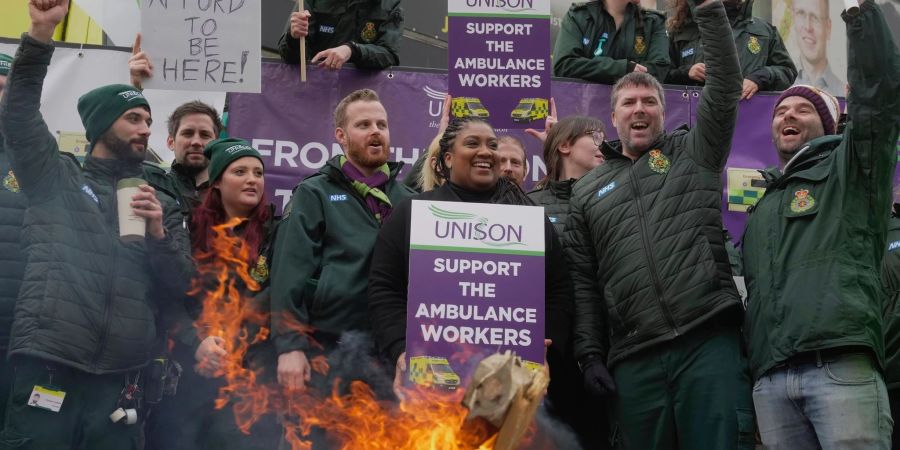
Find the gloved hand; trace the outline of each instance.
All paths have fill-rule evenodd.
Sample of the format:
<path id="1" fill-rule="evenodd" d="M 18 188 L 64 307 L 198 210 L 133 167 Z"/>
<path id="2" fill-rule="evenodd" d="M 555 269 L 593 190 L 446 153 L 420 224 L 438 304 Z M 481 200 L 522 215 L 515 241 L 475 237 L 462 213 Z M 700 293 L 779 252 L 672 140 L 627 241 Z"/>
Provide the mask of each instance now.
<path id="1" fill-rule="evenodd" d="M 585 391 L 597 397 L 604 397 L 616 393 L 616 387 L 612 376 L 603 363 L 599 356 L 588 359 L 580 365 L 583 373 Z"/>

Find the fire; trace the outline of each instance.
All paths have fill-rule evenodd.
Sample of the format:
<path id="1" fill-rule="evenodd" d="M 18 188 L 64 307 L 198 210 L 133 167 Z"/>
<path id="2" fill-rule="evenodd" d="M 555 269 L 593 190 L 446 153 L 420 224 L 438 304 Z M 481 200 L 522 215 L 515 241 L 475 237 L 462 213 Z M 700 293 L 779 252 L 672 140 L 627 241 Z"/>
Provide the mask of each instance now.
<path id="1" fill-rule="evenodd" d="M 241 222 L 235 220 L 213 228 L 215 236 L 209 252 L 198 256 L 199 276 L 195 278 L 191 293 L 203 297 L 203 311 L 194 325 L 201 339 L 211 336 L 221 336 L 227 354 L 215 376 L 223 377 L 227 384 L 220 389 L 215 408 L 232 407 L 238 428 L 249 435 L 252 426 L 267 414 L 276 414 L 284 428 L 284 438 L 294 450 L 309 450 L 313 444 L 307 440 L 313 427 L 325 429 L 331 439 L 337 440 L 341 449 L 366 450 L 408 449 L 433 450 L 492 449 L 497 431 L 487 424 L 465 421 L 468 410 L 460 404 L 463 394 L 462 390 L 451 393 L 410 388 L 404 391 L 404 400 L 400 403 L 378 399 L 370 387 L 359 381 L 352 382 L 348 394 L 341 395 L 336 381 L 329 396 L 309 391 L 301 393 L 283 389 L 274 382 L 261 382 L 256 372 L 246 365 L 245 357 L 251 345 L 264 344 L 269 338 L 269 312 L 256 309 L 251 295 L 260 290 L 260 285 L 249 274 L 251 256 L 243 241 L 231 231 Z M 314 372 L 322 374 L 328 371 L 328 363 L 323 356 L 311 359 Z M 296 324 L 297 331 L 311 337 L 312 329 L 304 324 Z M 274 373 L 275 367 L 266 368 Z"/>

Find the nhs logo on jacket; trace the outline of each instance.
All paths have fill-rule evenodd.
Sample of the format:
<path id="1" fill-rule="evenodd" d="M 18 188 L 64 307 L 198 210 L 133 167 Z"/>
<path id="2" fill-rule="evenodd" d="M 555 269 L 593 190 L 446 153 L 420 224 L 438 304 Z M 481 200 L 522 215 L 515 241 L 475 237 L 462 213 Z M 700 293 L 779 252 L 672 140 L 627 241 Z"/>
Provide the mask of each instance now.
<path id="1" fill-rule="evenodd" d="M 888 250 L 889 252 L 894 251 L 898 249 L 900 249 L 900 241 L 892 241 L 894 242 L 890 242 L 888 246 Z"/>
<path id="2" fill-rule="evenodd" d="M 605 196 L 607 194 L 616 188 L 617 184 L 614 180 L 612 182 L 601 188 L 598 192 L 598 198 Z"/>
<path id="3" fill-rule="evenodd" d="M 329 196 L 329 200 L 332 202 L 342 202 L 347 200 L 349 195 L 345 194 L 333 194 Z"/>

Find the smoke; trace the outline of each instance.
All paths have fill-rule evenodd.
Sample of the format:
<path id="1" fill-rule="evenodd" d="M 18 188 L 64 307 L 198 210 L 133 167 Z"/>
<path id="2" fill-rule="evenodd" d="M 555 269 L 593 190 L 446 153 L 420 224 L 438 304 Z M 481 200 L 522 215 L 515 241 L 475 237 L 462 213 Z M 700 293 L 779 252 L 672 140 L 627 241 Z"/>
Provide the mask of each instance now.
<path id="1" fill-rule="evenodd" d="M 347 394 L 350 381 L 363 381 L 370 387 L 378 399 L 395 399 L 392 389 L 392 380 L 384 366 L 376 356 L 374 341 L 368 333 L 360 331 L 350 331 L 342 334 L 336 345 L 326 355 L 330 369 L 326 377 L 314 373 L 313 377 L 319 377 L 323 380 L 312 384 L 319 389 L 324 389 L 321 395 L 329 395 L 335 382 L 338 382 L 338 394 Z"/>

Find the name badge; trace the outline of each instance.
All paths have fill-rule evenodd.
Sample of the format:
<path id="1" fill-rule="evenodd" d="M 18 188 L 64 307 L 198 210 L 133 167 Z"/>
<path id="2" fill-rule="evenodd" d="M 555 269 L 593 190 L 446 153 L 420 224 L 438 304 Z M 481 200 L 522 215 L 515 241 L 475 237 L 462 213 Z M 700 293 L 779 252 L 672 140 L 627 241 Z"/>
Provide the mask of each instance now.
<path id="1" fill-rule="evenodd" d="M 55 390 L 45 386 L 35 385 L 31 394 L 27 402 L 27 406 L 48 410 L 54 412 L 59 412 L 63 403 L 66 393 L 60 390 Z"/>

